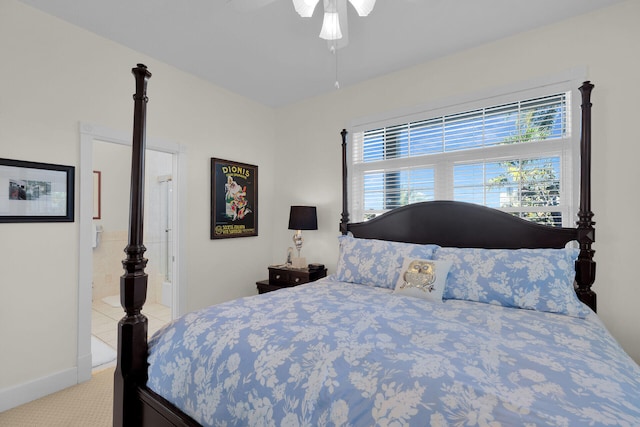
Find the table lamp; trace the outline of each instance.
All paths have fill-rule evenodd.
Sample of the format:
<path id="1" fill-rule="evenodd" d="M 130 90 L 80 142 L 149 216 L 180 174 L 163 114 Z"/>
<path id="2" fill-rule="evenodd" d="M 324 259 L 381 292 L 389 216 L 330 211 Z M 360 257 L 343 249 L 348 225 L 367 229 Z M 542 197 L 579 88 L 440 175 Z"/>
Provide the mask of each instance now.
<path id="1" fill-rule="evenodd" d="M 292 258 L 292 268 L 307 268 L 306 259 L 301 257 L 300 254 L 303 242 L 302 234 L 302 230 L 317 230 L 317 214 L 315 206 L 292 206 L 291 205 L 288 230 L 297 230 L 293 236 L 293 240 L 297 250 L 297 257 Z"/>

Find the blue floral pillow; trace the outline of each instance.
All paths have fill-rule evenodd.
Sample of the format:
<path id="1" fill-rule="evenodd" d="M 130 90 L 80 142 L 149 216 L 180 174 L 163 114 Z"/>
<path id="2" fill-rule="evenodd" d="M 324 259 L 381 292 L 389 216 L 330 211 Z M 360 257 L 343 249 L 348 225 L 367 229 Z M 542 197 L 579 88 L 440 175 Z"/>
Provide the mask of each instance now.
<path id="1" fill-rule="evenodd" d="M 339 255 L 336 273 L 336 280 L 345 282 L 362 284 L 379 287 L 393 289 L 398 279 L 404 258 L 427 259 L 432 258 L 436 245 L 424 245 L 386 241 L 380 240 L 355 238 L 351 236 L 339 236 Z"/>
<path id="2" fill-rule="evenodd" d="M 450 260 L 452 264 L 445 289 L 443 298 L 475 301 L 498 305 L 564 314 L 576 317 L 585 317 L 590 311 L 576 296 L 573 285 L 575 276 L 574 263 L 579 253 L 579 249 L 533 249 L 499 250 L 464 248 L 438 248 L 434 255 L 434 260 Z"/>

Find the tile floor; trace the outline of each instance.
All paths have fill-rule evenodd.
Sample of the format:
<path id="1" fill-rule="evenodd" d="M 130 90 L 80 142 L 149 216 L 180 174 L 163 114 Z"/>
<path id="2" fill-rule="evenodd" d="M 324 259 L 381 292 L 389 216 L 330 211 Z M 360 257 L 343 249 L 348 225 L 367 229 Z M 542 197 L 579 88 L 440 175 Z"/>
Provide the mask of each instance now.
<path id="1" fill-rule="evenodd" d="M 114 307 L 99 300 L 92 303 L 92 334 L 113 348 L 117 349 L 117 325 L 119 321 L 124 315 L 124 311 L 122 307 Z M 148 318 L 148 335 L 149 337 L 162 326 L 171 320 L 171 312 L 169 307 L 156 303 L 145 303 L 142 313 Z"/>

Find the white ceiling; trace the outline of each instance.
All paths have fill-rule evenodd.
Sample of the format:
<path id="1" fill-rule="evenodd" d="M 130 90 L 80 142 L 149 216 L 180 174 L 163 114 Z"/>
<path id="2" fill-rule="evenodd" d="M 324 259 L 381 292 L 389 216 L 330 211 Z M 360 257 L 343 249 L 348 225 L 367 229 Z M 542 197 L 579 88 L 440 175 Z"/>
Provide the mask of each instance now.
<path id="1" fill-rule="evenodd" d="M 234 6 L 234 0 L 20 0 L 25 3 L 88 30 L 266 105 L 278 107 L 335 90 L 336 62 L 325 41 L 318 38 L 322 17 L 322 1 L 311 18 L 303 19 L 297 15 L 290 0 L 275 0 L 261 7 L 245 10 Z M 378 0 L 374 10 L 368 17 L 359 17 L 349 5 L 348 14 L 349 45 L 338 51 L 337 73 L 341 88 L 353 84 L 523 31 L 529 30 L 616 3 L 623 0 Z M 247 3 L 265 3 L 265 0 L 242 0 Z"/>

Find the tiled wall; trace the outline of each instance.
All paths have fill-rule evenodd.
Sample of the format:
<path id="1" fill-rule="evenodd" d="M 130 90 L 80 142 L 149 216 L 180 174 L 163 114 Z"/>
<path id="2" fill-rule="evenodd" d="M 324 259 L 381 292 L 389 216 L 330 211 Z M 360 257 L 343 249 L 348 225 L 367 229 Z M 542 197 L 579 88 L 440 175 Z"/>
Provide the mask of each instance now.
<path id="1" fill-rule="evenodd" d="M 97 247 L 93 248 L 93 300 L 97 301 L 107 296 L 119 295 L 120 278 L 124 273 L 121 261 L 127 257 L 124 250 L 128 242 L 128 234 L 127 230 L 117 231 L 111 231 L 105 230 L 99 234 Z M 158 271 L 158 264 L 151 261 L 158 259 L 158 255 L 152 256 L 157 252 L 158 242 L 145 243 L 147 250 L 144 256 L 150 259 L 145 270 L 148 276 L 147 302 L 161 302 L 162 275 Z"/>

